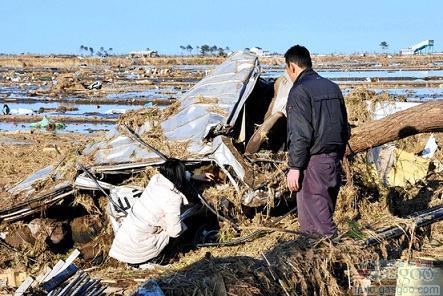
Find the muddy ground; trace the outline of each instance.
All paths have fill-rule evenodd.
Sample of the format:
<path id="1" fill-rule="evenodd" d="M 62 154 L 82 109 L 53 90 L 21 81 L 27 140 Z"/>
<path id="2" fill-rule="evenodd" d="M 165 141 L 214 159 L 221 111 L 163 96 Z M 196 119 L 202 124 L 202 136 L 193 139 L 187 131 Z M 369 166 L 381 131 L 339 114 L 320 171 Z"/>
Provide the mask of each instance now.
<path id="1" fill-rule="evenodd" d="M 26 131 L 24 132 L 4 132 L 0 133 L 0 166 L 2 169 L 2 173 L 0 177 L 0 188 L 4 188 L 13 184 L 23 179 L 33 172 L 37 169 L 54 163 L 55 160 L 59 159 L 69 151 L 82 148 L 88 142 L 89 142 L 102 136 L 99 134 L 90 135 L 74 134 L 63 134 L 47 132 L 41 132 L 37 131 L 33 132 Z"/>

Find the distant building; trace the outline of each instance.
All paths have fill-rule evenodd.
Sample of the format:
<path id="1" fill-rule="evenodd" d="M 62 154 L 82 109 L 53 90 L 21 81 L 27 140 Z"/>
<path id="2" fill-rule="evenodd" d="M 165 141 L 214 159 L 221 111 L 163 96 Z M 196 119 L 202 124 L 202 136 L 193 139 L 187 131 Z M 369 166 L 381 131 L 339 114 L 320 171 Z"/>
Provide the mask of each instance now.
<path id="1" fill-rule="evenodd" d="M 401 55 L 411 55 L 420 54 L 424 52 L 426 49 L 427 53 L 432 53 L 433 48 L 434 44 L 434 40 L 425 40 L 423 41 L 418 43 L 405 49 L 401 49 L 400 52 Z"/>
<path id="2" fill-rule="evenodd" d="M 253 47 L 248 50 L 252 53 L 253 53 L 258 56 L 264 56 L 269 55 L 269 51 L 266 51 L 259 47 Z"/>
<path id="3" fill-rule="evenodd" d="M 133 58 L 136 58 L 157 57 L 159 56 L 157 51 L 151 50 L 147 50 L 149 51 L 133 51 L 129 53 L 129 56 Z"/>

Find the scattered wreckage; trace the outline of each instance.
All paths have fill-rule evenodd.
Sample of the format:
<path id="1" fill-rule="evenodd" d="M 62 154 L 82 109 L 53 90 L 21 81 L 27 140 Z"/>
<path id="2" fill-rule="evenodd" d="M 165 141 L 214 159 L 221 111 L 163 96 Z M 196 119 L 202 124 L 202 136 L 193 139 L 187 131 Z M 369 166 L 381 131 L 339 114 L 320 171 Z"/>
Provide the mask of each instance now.
<path id="1" fill-rule="evenodd" d="M 128 209 L 127 198 L 115 186 L 137 173 L 143 172 L 146 167 L 158 167 L 169 157 L 147 143 L 142 139 L 154 129 L 161 128 L 164 139 L 170 145 L 180 145 L 182 155 L 175 156 L 186 162 L 187 166 L 195 170 L 204 166 L 211 166 L 219 170 L 226 183 L 233 188 L 241 197 L 241 205 L 251 207 L 258 207 L 273 204 L 275 198 L 281 199 L 290 196 L 284 185 L 285 155 L 285 125 L 284 106 L 281 102 L 289 92 L 287 80 L 279 81 L 275 84 L 260 78 L 260 66 L 256 56 L 246 53 L 236 53 L 179 99 L 180 105 L 175 113 L 160 122 L 146 118 L 133 126 L 129 127 L 124 122 L 108 133 L 105 140 L 88 145 L 82 152 L 80 158 L 88 158 L 88 164 L 77 164 L 77 171 L 70 175 L 71 181 L 63 170 L 66 166 L 61 163 L 43 168 L 9 189 L 11 195 L 20 196 L 22 201 L 1 210 L 0 217 L 1 221 L 13 221 L 30 215 L 63 199 L 79 190 L 110 192 L 110 201 L 117 210 Z M 359 151 L 419 132 L 427 132 L 440 129 L 443 124 L 437 113 L 441 108 L 441 102 L 431 102 L 431 112 L 421 112 L 421 116 L 428 119 L 420 121 L 413 112 L 409 116 L 394 114 L 404 121 L 392 127 L 391 135 L 368 137 L 367 133 L 358 130 L 368 131 L 371 127 L 359 127 L 350 140 L 351 144 L 348 153 Z M 420 130 L 400 132 L 403 125 L 409 126 L 408 117 L 424 127 Z M 383 120 L 374 121 L 374 134 L 384 125 Z M 429 120 L 429 114 L 437 118 L 437 122 Z M 262 148 L 266 149 L 267 153 L 256 153 Z M 125 204 L 123 208 L 115 205 L 119 202 Z M 426 104 L 417 107 L 424 110 Z M 276 172 L 279 177 L 268 172 Z M 37 190 L 48 183 L 52 184 Z M 274 91 L 277 95 L 273 99 Z"/>
<path id="2" fill-rule="evenodd" d="M 209 188 L 205 187 L 191 188 L 196 202 L 191 204 L 182 214 L 183 221 L 205 208 L 216 218 L 229 224 L 237 231 L 242 216 L 248 216 L 258 211 L 269 214 L 279 208 L 284 208 L 287 214 L 296 211 L 294 196 L 287 190 L 285 181 L 286 163 L 285 147 L 286 139 L 286 120 L 281 102 L 289 91 L 290 84 L 281 80 L 279 84 L 261 78 L 258 58 L 252 54 L 239 52 L 233 55 L 189 91 L 181 96 L 172 111 L 146 110 L 125 114 L 115 128 L 107 134 L 104 140 L 87 145 L 78 155 L 68 155 L 58 163 L 41 169 L 7 190 L 15 203 L 4 206 L 0 213 L 0 222 L 13 222 L 44 211 L 80 193 L 93 196 L 104 195 L 108 203 L 107 213 L 115 230 L 144 188 L 132 181 L 138 176 L 143 175 L 147 177 L 169 158 L 178 158 L 184 161 L 189 171 L 208 170 L 216 174 L 218 183 Z M 409 127 L 417 120 L 412 109 L 402 111 L 364 126 L 357 128 L 351 139 L 348 155 L 420 132 L 440 131 L 443 126 L 441 116 L 443 107 L 441 102 L 431 102 L 418 106 L 428 120 L 420 121 L 416 130 Z M 409 217 L 417 221 L 419 227 L 443 219 L 443 206 L 439 206 Z M 244 242 L 266 233 L 267 229 L 260 229 L 245 237 L 236 238 L 226 242 L 218 242 L 205 237 L 198 245 L 231 245 Z M 373 245 L 381 240 L 403 235 L 403 230 L 399 225 L 388 229 L 382 229 L 377 239 L 366 240 L 362 245 Z M 391 120 L 396 120 L 397 124 L 386 130 L 386 135 L 365 133 L 371 125 L 386 126 Z"/>

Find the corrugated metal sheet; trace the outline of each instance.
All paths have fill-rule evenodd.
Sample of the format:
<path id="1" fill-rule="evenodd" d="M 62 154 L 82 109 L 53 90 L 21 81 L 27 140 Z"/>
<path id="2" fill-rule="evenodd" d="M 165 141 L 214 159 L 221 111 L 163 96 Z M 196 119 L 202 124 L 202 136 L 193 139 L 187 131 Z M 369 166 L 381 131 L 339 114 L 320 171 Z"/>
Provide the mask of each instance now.
<path id="1" fill-rule="evenodd" d="M 20 194 L 18 193 L 30 194 L 34 192 L 35 191 L 31 184 L 33 184 L 38 181 L 44 180 L 51 176 L 54 172 L 54 166 L 51 165 L 43 168 L 37 171 L 30 175 L 22 181 L 13 186 L 12 188 L 8 189 L 8 193 L 9 192 L 13 194 Z"/>
<path id="2" fill-rule="evenodd" d="M 174 140 L 179 140 L 192 139 L 193 142 L 199 142 L 206 136 L 211 128 L 219 123 L 224 124 L 233 125 L 238 116 L 240 109 L 251 92 L 258 78 L 260 69 L 257 57 L 249 53 L 239 53 L 235 54 L 228 60 L 218 67 L 209 75 L 198 83 L 188 92 L 180 98 L 181 106 L 177 114 L 173 115 L 161 124 L 167 138 Z M 223 112 L 215 112 L 216 108 Z M 226 113 L 225 117 L 219 113 Z"/>

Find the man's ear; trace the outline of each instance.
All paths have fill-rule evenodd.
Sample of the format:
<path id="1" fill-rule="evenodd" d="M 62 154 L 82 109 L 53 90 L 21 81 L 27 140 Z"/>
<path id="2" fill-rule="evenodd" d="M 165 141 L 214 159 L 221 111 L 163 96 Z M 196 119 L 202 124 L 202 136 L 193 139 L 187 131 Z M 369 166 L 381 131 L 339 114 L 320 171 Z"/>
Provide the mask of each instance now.
<path id="1" fill-rule="evenodd" d="M 292 63 L 289 64 L 289 69 L 291 73 L 295 74 L 296 72 L 296 68 L 294 64 Z"/>

